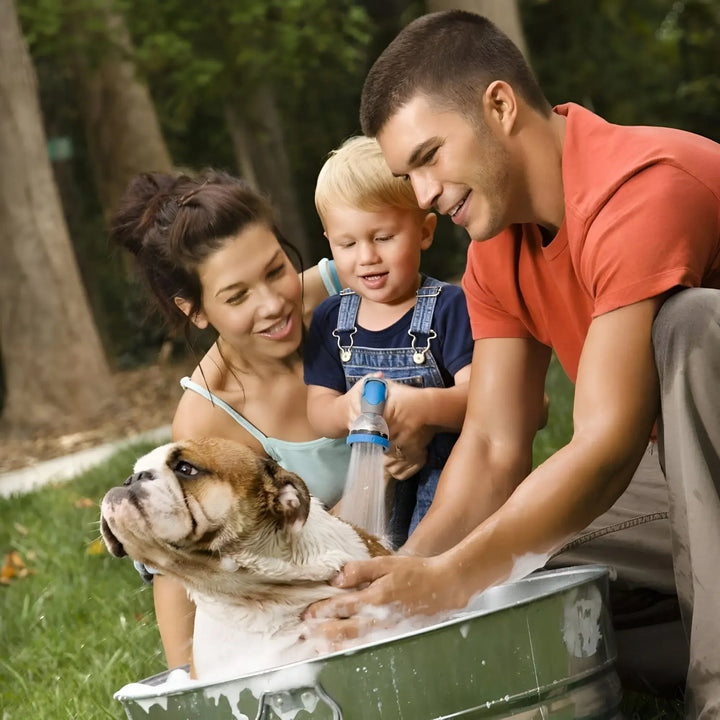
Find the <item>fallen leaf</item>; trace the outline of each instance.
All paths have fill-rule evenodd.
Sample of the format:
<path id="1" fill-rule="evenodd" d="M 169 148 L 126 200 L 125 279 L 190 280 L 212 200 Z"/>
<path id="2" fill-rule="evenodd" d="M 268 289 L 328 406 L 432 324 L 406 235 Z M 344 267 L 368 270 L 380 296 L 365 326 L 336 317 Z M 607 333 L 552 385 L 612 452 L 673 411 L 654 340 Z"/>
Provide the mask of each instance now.
<path id="1" fill-rule="evenodd" d="M 19 554 L 15 550 L 6 554 L 3 566 L 0 570 L 0 584 L 8 585 L 13 578 L 23 578 L 35 572 L 33 569 L 27 567 Z"/>
<path id="2" fill-rule="evenodd" d="M 101 555 L 106 552 L 106 548 L 102 538 L 98 538 L 91 542 L 86 551 L 88 555 L 96 556 L 97 555 Z"/>
<path id="3" fill-rule="evenodd" d="M 27 535 L 28 533 L 28 528 L 23 525 L 17 522 L 14 522 L 13 525 L 15 529 L 19 534 L 23 535 Z"/>
<path id="4" fill-rule="evenodd" d="M 95 501 L 89 498 L 82 498 L 74 502 L 74 507 L 79 509 L 84 508 L 94 508 L 96 505 Z"/>
<path id="5" fill-rule="evenodd" d="M 7 554 L 7 560 L 17 569 L 25 569 L 25 564 L 22 559 L 18 552 L 14 551 Z"/>
<path id="6" fill-rule="evenodd" d="M 0 570 L 0 584 L 10 584 L 10 580 L 15 576 L 16 572 L 9 559 L 9 553 L 6 557 L 5 562 Z"/>

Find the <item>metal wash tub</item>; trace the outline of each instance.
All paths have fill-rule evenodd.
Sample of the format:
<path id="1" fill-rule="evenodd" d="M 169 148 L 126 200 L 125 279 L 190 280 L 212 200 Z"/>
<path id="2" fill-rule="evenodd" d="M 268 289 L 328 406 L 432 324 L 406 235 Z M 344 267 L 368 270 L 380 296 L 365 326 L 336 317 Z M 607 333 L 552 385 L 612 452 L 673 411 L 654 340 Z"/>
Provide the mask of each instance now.
<path id="1" fill-rule="evenodd" d="M 439 718 L 480 718 L 620 720 L 621 686 L 614 667 L 615 649 L 607 602 L 607 573 L 605 567 L 589 566 L 537 573 L 517 582 L 494 587 L 477 596 L 465 610 L 446 621 L 418 630 L 322 657 L 231 680 L 164 690 L 168 672 L 141 681 L 148 689 L 128 686 L 114 695 L 123 703 L 129 720 L 304 720 L 308 718 L 342 720 L 427 720 Z"/>

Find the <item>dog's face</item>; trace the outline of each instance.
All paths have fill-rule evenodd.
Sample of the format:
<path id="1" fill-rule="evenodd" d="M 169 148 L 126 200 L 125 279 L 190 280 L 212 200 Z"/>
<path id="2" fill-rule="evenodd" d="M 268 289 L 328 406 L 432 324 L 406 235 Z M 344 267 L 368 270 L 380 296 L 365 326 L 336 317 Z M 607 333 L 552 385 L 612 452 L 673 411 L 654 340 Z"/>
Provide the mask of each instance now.
<path id="1" fill-rule="evenodd" d="M 283 554 L 283 538 L 288 538 L 301 529 L 308 516 L 311 500 L 306 486 L 299 477 L 284 470 L 274 461 L 259 457 L 242 445 L 218 439 L 202 439 L 170 443 L 157 448 L 137 461 L 133 473 L 122 485 L 107 492 L 101 504 L 101 532 L 110 553 L 118 557 L 128 555 L 166 574 L 175 575 L 187 583 L 206 586 L 210 583 L 219 591 L 237 591 L 239 557 Z M 233 586 L 223 587 L 222 577 L 232 577 Z"/>

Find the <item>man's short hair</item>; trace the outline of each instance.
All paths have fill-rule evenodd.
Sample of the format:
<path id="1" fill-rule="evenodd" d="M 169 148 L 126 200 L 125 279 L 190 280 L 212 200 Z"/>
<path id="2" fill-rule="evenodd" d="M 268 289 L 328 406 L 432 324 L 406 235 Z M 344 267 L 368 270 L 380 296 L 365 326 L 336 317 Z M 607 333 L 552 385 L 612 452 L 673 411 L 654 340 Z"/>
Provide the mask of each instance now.
<path id="1" fill-rule="evenodd" d="M 356 136 L 347 140 L 337 149 L 332 151 L 321 169 L 316 183 L 315 202 L 318 214 L 324 226 L 327 213 L 330 208 L 339 205 L 344 205 L 368 212 L 378 212 L 388 208 L 417 211 L 424 215 L 427 211 L 420 210 L 411 184 L 403 179 L 393 176 L 375 139 L 370 137 Z"/>
<path id="2" fill-rule="evenodd" d="M 425 95 L 441 108 L 458 111 L 469 119 L 478 118 L 480 98 L 488 86 L 496 80 L 504 80 L 532 107 L 546 116 L 551 112 L 551 108 L 521 51 L 497 26 L 481 15 L 459 10 L 450 10 L 423 15 L 407 25 L 386 48 L 369 71 L 363 87 L 360 108 L 360 121 L 363 132 L 369 136 L 376 136 L 392 116 L 416 95 Z"/>

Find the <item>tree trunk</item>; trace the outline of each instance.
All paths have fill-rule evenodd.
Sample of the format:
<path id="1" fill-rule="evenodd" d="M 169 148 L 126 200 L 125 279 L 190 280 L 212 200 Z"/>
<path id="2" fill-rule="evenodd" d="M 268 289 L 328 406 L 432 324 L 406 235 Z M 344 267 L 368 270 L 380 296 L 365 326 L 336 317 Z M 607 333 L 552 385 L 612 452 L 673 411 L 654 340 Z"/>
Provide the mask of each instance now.
<path id="1" fill-rule="evenodd" d="M 524 38 L 517 0 L 427 0 L 427 7 L 429 12 L 454 9 L 461 9 L 485 16 L 499 27 L 517 45 L 527 60 L 528 57 L 527 46 Z"/>
<path id="2" fill-rule="evenodd" d="M 269 196 L 277 212 L 278 225 L 284 236 L 296 246 L 304 260 L 312 257 L 298 204 L 286 149 L 281 119 L 272 90 L 266 86 L 259 89 L 254 96 L 245 98 L 241 106 L 229 102 L 225 108 L 226 121 L 233 144 L 238 168 L 246 181 Z"/>
<path id="3" fill-rule="evenodd" d="M 18 434 L 33 432 L 68 418 L 89 418 L 102 410 L 114 395 L 109 370 L 81 282 L 47 152 L 34 68 L 22 35 L 13 0 L 0 0 L 0 186 L 0 344 L 6 390 L 2 421 L 4 431 Z"/>
<path id="4" fill-rule="evenodd" d="M 138 77 L 132 60 L 133 48 L 123 17 L 106 7 L 98 17 L 90 18 L 81 12 L 71 18 L 71 24 L 81 34 L 92 18 L 96 21 L 92 28 L 101 27 L 106 43 L 98 62 L 92 62 L 87 56 L 98 57 L 95 38 L 91 47 L 94 51 L 74 60 L 80 107 L 92 164 L 101 202 L 106 219 L 112 215 L 131 178 L 139 172 L 152 171 L 171 172 L 172 163 L 148 88 Z"/>

